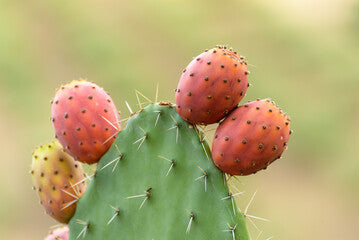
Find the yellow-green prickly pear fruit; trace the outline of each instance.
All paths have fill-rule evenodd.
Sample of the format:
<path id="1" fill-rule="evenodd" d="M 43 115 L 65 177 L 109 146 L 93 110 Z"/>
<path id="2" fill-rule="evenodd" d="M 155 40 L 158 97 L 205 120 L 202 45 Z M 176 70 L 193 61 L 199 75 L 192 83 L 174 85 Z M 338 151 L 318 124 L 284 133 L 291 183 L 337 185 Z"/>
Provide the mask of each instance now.
<path id="1" fill-rule="evenodd" d="M 47 214 L 48 214 L 61 223 L 67 223 L 71 218 L 75 212 L 77 202 L 84 192 L 86 188 L 86 184 L 84 180 L 86 176 L 80 163 L 76 161 L 68 154 L 64 151 L 62 145 L 57 141 L 52 141 L 54 142 L 37 147 L 33 153 L 32 158 L 32 164 L 31 173 L 34 186 L 33 187 L 38 193 L 40 199 L 40 203 L 44 206 Z"/>

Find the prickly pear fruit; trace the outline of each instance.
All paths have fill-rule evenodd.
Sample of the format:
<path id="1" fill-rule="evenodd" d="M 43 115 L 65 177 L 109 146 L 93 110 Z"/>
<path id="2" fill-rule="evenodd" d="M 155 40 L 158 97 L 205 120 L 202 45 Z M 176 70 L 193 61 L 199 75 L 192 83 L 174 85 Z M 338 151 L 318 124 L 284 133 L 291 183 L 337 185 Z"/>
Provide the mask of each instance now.
<path id="1" fill-rule="evenodd" d="M 48 214 L 61 223 L 67 223 L 73 215 L 76 209 L 76 202 L 85 191 L 86 187 L 86 183 L 81 180 L 85 179 L 85 175 L 80 163 L 76 161 L 68 154 L 64 151 L 61 145 L 57 140 L 49 144 L 46 144 L 36 148 L 32 156 L 32 167 L 31 171 L 34 188 L 38 193 L 41 203 Z"/>
<path id="2" fill-rule="evenodd" d="M 216 123 L 236 107 L 239 102 L 244 96 L 248 87 L 248 77 L 247 64 L 243 57 L 239 57 L 237 53 L 225 47 L 216 47 L 216 48 L 206 51 L 193 59 L 183 72 L 176 90 L 176 99 L 177 111 L 180 116 L 187 121 L 197 124 L 207 124 Z"/>
<path id="3" fill-rule="evenodd" d="M 216 131 L 212 147 L 212 155 L 215 165 L 225 172 L 232 175 L 248 175 L 265 168 L 276 159 L 280 158 L 282 153 L 286 148 L 291 133 L 290 126 L 290 120 L 287 115 L 272 102 L 268 99 L 250 102 L 240 106 L 231 113 L 219 126 Z"/>
<path id="4" fill-rule="evenodd" d="M 61 226 L 63 227 L 59 227 L 51 231 L 47 237 L 46 236 L 45 240 L 68 240 L 69 236 L 69 230 L 68 226 Z"/>
<path id="5" fill-rule="evenodd" d="M 62 87 L 58 90 L 52 103 L 52 115 L 51 119 L 58 139 L 68 153 L 77 160 L 86 163 L 91 164 L 99 161 L 100 157 L 108 150 L 119 131 L 119 114 L 110 96 L 101 88 L 95 84 L 84 80 L 75 80 Z"/>

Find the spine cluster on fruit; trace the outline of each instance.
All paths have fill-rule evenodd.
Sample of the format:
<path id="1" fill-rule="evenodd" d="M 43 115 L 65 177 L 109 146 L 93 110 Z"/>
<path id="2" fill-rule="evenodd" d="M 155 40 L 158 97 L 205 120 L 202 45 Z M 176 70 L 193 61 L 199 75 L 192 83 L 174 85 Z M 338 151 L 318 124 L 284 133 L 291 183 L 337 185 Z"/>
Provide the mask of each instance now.
<path id="1" fill-rule="evenodd" d="M 34 187 L 47 213 L 64 225 L 49 234 L 45 240 L 64 239 L 194 239 L 198 240 L 213 239 L 251 240 L 246 224 L 246 214 L 238 209 L 233 197 L 239 194 L 229 190 L 226 175 L 250 175 L 266 167 L 281 156 L 287 145 L 291 133 L 289 117 L 269 99 L 257 100 L 239 105 L 249 86 L 246 59 L 230 49 L 220 45 L 195 57 L 184 70 L 176 90 L 176 104 L 165 102 L 150 102 L 147 106 L 132 114 L 123 130 L 120 126 L 120 115 L 108 93 L 94 83 L 83 80 L 75 80 L 61 87 L 56 93 L 51 105 L 51 119 L 57 140 L 36 148 L 33 154 L 31 171 Z M 198 125 L 206 125 L 218 123 L 211 149 Z M 97 167 L 93 173 L 85 174 L 82 164 L 92 164 Z"/>

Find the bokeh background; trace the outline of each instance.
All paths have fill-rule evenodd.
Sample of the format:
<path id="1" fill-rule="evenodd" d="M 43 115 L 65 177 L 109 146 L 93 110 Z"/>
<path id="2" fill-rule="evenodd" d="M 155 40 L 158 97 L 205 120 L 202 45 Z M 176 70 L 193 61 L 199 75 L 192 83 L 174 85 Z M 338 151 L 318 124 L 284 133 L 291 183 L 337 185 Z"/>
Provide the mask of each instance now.
<path id="1" fill-rule="evenodd" d="M 133 108 L 137 109 L 134 89 L 153 99 L 157 82 L 161 100 L 174 100 L 174 91 L 183 68 L 197 55 L 207 48 L 211 48 L 217 44 L 226 44 L 248 58 L 251 84 L 244 101 L 270 97 L 291 116 L 293 132 L 288 148 L 283 157 L 266 170 L 252 176 L 239 178 L 243 183 L 236 183 L 238 188 L 247 193 L 237 198 L 240 208 L 245 208 L 253 193 L 258 191 L 249 210 L 249 214 L 269 219 L 269 222 L 255 221 L 259 231 L 249 223 L 253 240 L 263 231 L 258 240 L 270 238 L 282 240 L 325 239 L 347 240 L 359 238 L 359 107 L 359 2 L 354 0 L 223 0 L 219 1 L 199 0 L 143 0 L 139 1 L 89 0 L 67 0 L 59 1 L 37 0 L 26 1 L 16 0 L 0 0 L 0 149 L 1 153 L 0 182 L 0 239 L 23 239 L 34 240 L 43 239 L 49 228 L 57 223 L 45 214 L 32 187 L 29 171 L 32 150 L 36 146 L 50 141 L 54 135 L 49 119 L 50 113 L 50 101 L 59 86 L 74 79 L 86 78 L 97 83 L 108 90 L 125 119 L 129 113 L 124 102 L 128 101 Z"/>

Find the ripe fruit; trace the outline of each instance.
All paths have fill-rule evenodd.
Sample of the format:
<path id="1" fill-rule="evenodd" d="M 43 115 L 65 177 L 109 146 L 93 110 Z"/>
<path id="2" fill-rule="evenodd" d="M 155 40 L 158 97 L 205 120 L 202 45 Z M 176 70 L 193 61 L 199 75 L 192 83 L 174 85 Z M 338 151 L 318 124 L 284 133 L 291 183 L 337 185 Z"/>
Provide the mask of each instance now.
<path id="1" fill-rule="evenodd" d="M 49 235 L 44 239 L 46 240 L 68 240 L 69 236 L 69 230 L 68 226 L 62 226 L 64 227 L 59 227 L 51 231 Z"/>
<path id="2" fill-rule="evenodd" d="M 76 209 L 76 203 L 78 199 L 86 191 L 86 183 L 81 181 L 86 177 L 80 163 L 76 162 L 73 158 L 64 151 L 60 143 L 56 141 L 49 144 L 46 144 L 36 148 L 32 156 L 32 168 L 31 173 L 34 186 L 33 188 L 37 191 L 40 199 L 40 202 L 44 207 L 47 213 L 61 223 L 67 223 L 73 215 Z"/>
<path id="3" fill-rule="evenodd" d="M 284 112 L 268 99 L 250 102 L 240 106 L 231 113 L 219 126 L 216 131 L 212 147 L 212 155 L 215 165 L 225 172 L 232 175 L 249 175 L 267 167 L 270 163 L 279 158 L 286 147 L 291 133 L 290 126 L 290 120 Z"/>
<path id="4" fill-rule="evenodd" d="M 110 96 L 101 88 L 95 84 L 84 80 L 75 80 L 62 87 L 58 90 L 52 103 L 52 115 L 51 119 L 58 139 L 68 153 L 73 156 L 76 160 L 89 164 L 98 162 L 101 157 L 110 147 L 119 130 L 119 114 Z"/>
<path id="5" fill-rule="evenodd" d="M 176 97 L 177 111 L 180 116 L 187 121 L 197 124 L 207 124 L 216 123 L 236 107 L 239 102 L 244 96 L 248 87 L 248 77 L 247 64 L 243 57 L 239 57 L 237 53 L 225 47 L 217 47 L 201 54 L 195 58 L 185 69 L 180 79 L 176 92 Z"/>

